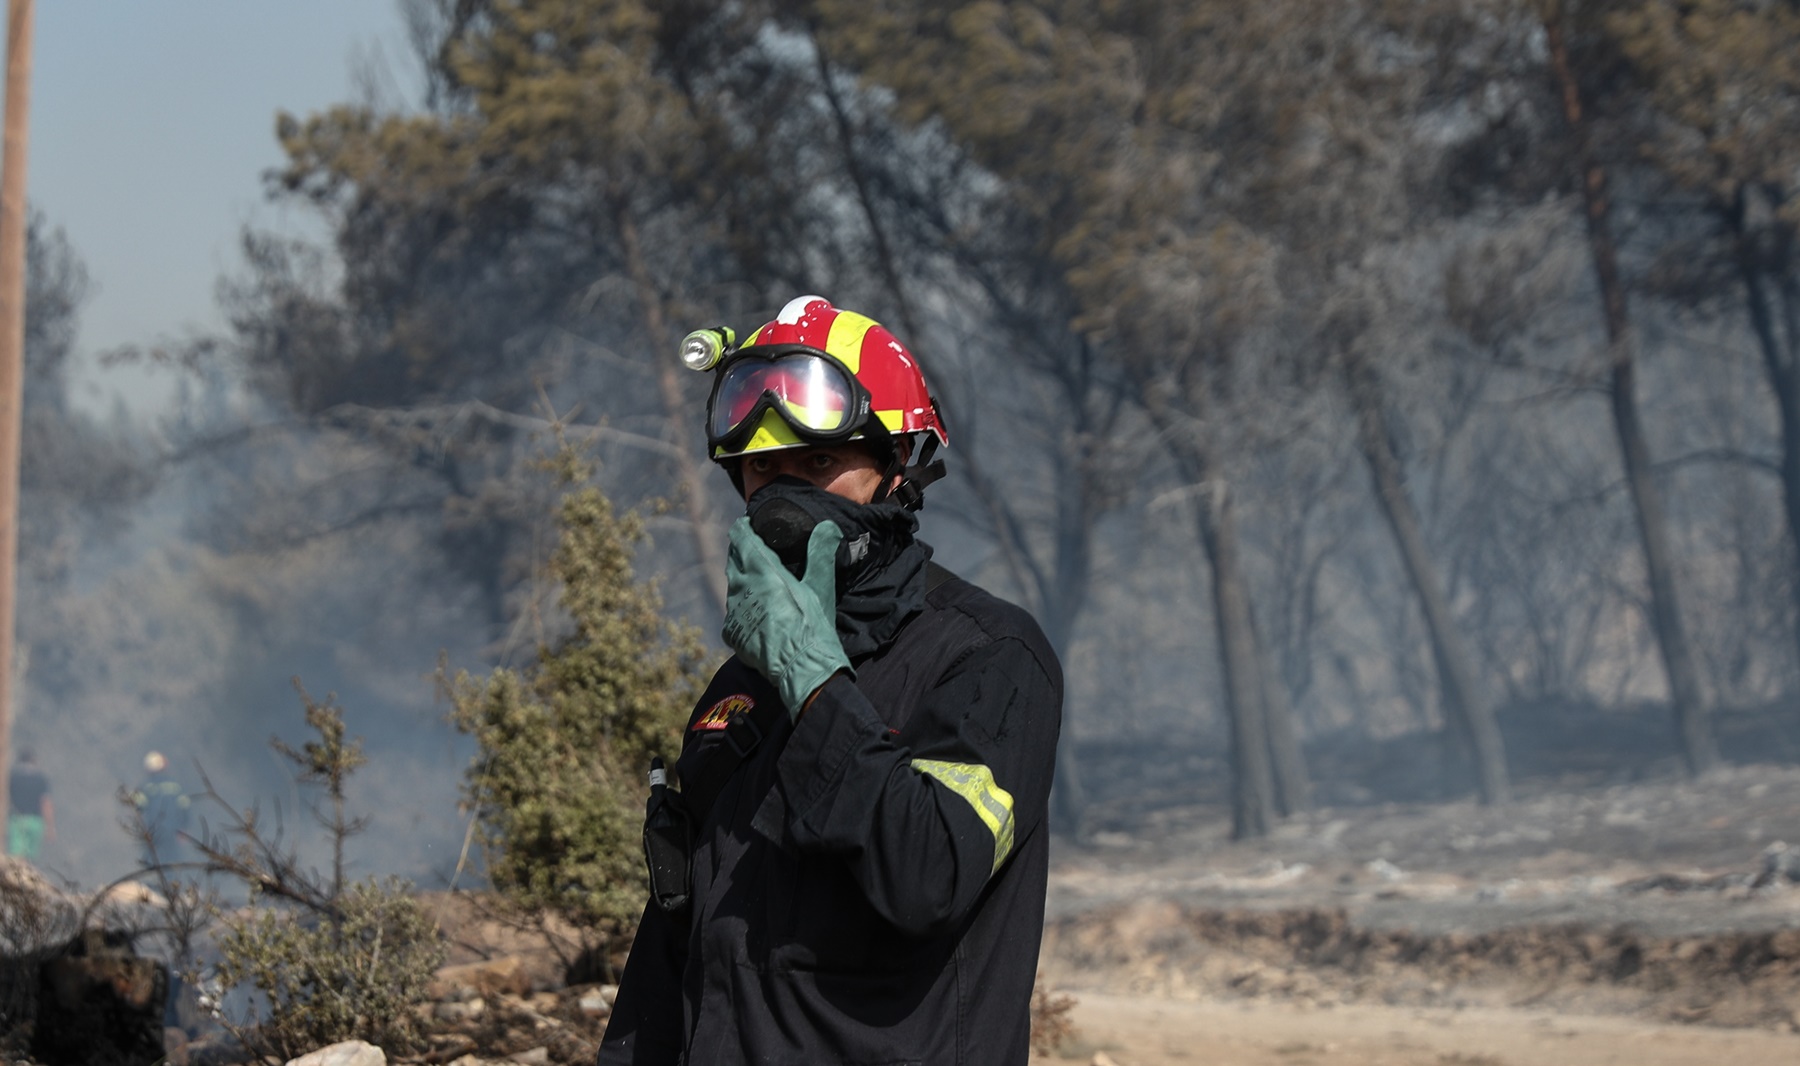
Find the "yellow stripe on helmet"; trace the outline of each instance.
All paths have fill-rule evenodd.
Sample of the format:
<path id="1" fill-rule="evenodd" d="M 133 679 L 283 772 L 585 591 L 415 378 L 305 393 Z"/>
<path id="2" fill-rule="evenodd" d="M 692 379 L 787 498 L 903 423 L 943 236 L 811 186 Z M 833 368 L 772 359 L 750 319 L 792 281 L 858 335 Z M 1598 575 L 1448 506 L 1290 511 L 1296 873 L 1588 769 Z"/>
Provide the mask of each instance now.
<path id="1" fill-rule="evenodd" d="M 998 870 L 1013 848 L 1014 836 L 1013 799 L 1009 793 L 998 786 L 990 770 L 984 765 L 915 759 L 910 763 L 914 769 L 939 781 L 967 802 L 994 836 L 994 857 L 990 875 Z"/>
<path id="2" fill-rule="evenodd" d="M 853 375 L 860 371 L 860 357 L 864 338 L 869 330 L 878 324 L 871 319 L 855 312 L 840 311 L 830 327 L 825 351 L 840 360 Z"/>

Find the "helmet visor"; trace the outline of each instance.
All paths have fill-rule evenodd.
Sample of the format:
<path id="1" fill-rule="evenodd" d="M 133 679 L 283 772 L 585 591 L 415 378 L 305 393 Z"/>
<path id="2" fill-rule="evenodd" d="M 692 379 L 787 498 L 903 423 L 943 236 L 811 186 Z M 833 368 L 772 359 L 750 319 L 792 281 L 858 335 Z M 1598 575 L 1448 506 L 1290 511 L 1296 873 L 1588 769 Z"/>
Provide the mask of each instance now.
<path id="1" fill-rule="evenodd" d="M 732 361 L 719 373 L 710 407 L 708 431 L 714 443 L 726 440 L 771 406 L 799 433 L 829 439 L 846 434 L 858 410 L 856 381 L 837 361 L 809 352 L 792 352 L 771 359 L 747 354 Z"/>

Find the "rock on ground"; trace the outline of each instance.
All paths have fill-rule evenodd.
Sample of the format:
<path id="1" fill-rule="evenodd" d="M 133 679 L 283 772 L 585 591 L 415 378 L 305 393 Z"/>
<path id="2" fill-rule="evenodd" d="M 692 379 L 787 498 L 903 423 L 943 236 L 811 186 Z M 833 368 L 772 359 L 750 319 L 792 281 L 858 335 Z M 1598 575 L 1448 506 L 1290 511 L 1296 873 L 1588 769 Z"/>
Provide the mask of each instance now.
<path id="1" fill-rule="evenodd" d="M 443 967 L 437 973 L 428 991 L 429 997 L 435 1000 L 469 999 L 478 996 L 493 996 L 503 993 L 524 996 L 532 990 L 533 980 L 523 956 L 513 955 L 499 958 Z"/>
<path id="2" fill-rule="evenodd" d="M 354 1040 L 334 1044 L 289 1061 L 285 1066 L 386 1066 L 387 1060 L 384 1051 L 378 1047 L 359 1040 Z"/>

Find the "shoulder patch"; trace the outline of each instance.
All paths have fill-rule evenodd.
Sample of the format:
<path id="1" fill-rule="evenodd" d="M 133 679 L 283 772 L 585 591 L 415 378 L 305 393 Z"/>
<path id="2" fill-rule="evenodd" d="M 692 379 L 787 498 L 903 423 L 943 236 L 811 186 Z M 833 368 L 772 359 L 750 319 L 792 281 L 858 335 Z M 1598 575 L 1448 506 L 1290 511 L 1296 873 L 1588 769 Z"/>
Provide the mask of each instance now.
<path id="1" fill-rule="evenodd" d="M 740 693 L 728 696 L 718 701 L 696 720 L 690 731 L 723 730 L 728 724 L 733 716 L 750 711 L 755 705 L 754 699 L 747 694 Z"/>

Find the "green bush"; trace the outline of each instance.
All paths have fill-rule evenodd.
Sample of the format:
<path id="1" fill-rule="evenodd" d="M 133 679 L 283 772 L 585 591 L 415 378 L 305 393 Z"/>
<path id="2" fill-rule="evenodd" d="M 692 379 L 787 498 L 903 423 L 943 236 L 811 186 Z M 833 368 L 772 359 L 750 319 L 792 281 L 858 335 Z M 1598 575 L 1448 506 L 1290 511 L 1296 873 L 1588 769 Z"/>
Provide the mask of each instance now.
<path id="1" fill-rule="evenodd" d="M 628 931 L 644 904 L 648 889 L 639 845 L 647 767 L 653 754 L 671 762 L 679 750 L 681 726 L 700 689 L 703 648 L 694 629 L 666 620 L 655 584 L 634 578 L 633 549 L 645 536 L 637 514 L 616 514 L 608 499 L 595 487 L 569 488 L 586 481 L 590 473 L 566 445 L 549 463 L 565 491 L 558 515 L 558 546 L 548 565 L 571 629 L 562 639 L 539 648 L 535 662 L 519 670 L 498 669 L 483 678 L 440 670 L 456 726 L 476 739 L 480 754 L 468 772 L 465 792 L 476 814 L 490 881 L 507 898 L 531 912 L 564 916 L 603 942 Z"/>
<path id="2" fill-rule="evenodd" d="M 336 899 L 336 913 L 323 917 L 307 911 L 260 909 L 242 920 L 228 922 L 219 942 L 218 979 L 227 987 L 251 986 L 261 997 L 263 1008 L 251 1045 L 284 1061 L 351 1037 L 366 1040 L 394 1053 L 407 1051 L 415 1042 L 413 1007 L 425 1000 L 427 986 L 446 955 L 436 924 L 399 880 L 369 880 L 353 883 Z"/>
<path id="3" fill-rule="evenodd" d="M 213 904 L 218 958 L 213 975 L 224 989 L 253 989 L 257 1001 L 246 1019 L 221 1018 L 259 1056 L 285 1061 L 332 1043 L 359 1037 L 402 1054 L 414 1046 L 414 1009 L 425 1002 L 428 984 L 447 954 L 440 931 L 401 879 L 345 881 L 345 841 L 366 825 L 345 810 L 347 778 L 366 761 L 359 740 L 347 740 L 342 711 L 331 697 L 316 703 L 295 680 L 308 723 L 318 738 L 295 748 L 275 738 L 270 745 L 293 766 L 299 783 L 319 787 L 324 795 L 310 809 L 330 838 L 332 857 L 328 877 L 314 872 L 292 848 L 281 845 L 282 834 L 265 832 L 255 808 L 239 809 L 224 801 L 207 780 L 203 800 L 223 816 L 222 831 L 192 840 L 206 873 L 227 875 L 250 889 L 250 907 L 229 912 Z"/>

